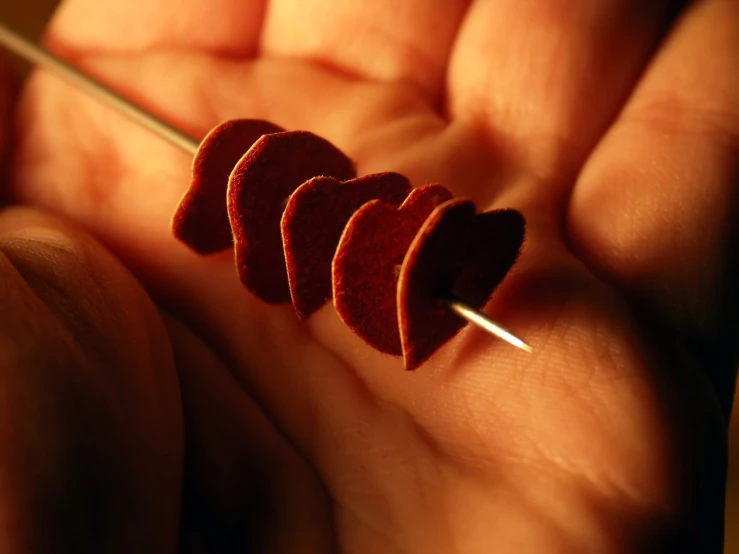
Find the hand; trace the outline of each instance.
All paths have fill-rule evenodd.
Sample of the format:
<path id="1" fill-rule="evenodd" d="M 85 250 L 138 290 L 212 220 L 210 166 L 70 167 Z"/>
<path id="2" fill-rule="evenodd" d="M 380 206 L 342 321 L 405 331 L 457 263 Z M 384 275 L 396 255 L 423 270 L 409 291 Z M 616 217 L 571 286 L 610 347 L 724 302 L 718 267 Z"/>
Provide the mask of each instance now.
<path id="1" fill-rule="evenodd" d="M 54 211 L 82 225 L 123 260 L 155 297 L 169 334 L 181 385 L 186 439 L 181 547 L 195 551 L 228 551 L 227 544 L 269 552 L 542 552 L 721 551 L 726 429 L 737 362 L 735 226 L 739 81 L 734 70 L 739 43 L 739 4 L 698 0 L 681 10 L 671 2 L 563 2 L 375 0 L 371 2 L 190 0 L 168 3 L 68 0 L 54 21 L 48 42 L 51 48 L 197 137 L 229 117 L 257 117 L 324 135 L 357 161 L 360 173 L 393 170 L 407 174 L 415 185 L 438 181 L 483 208 L 516 207 L 528 218 L 528 239 L 522 258 L 486 310 L 532 343 L 535 355 L 523 353 L 470 328 L 411 375 L 397 361 L 369 350 L 343 326 L 330 306 L 301 324 L 288 307 L 266 307 L 239 287 L 230 253 L 201 259 L 172 239 L 168 221 L 189 180 L 189 158 L 50 76 L 37 74 L 23 93 L 11 180 L 13 198 Z M 105 542 L 144 536 L 158 553 L 175 544 L 172 521 L 181 502 L 176 490 L 163 485 L 155 497 L 127 489 L 128 511 L 100 510 L 111 523 Z M 179 466 L 151 466 L 149 453 L 119 441 L 132 471 L 148 471 L 167 484 Z M 130 434 L 140 439 L 146 428 L 132 424 Z"/>

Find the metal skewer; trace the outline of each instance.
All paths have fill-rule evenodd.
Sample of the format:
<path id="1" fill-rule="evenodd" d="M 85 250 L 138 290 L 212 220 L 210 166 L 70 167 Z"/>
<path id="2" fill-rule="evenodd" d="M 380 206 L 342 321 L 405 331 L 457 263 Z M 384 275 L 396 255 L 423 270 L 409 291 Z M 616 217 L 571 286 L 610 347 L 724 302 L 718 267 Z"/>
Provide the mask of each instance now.
<path id="1" fill-rule="evenodd" d="M 20 57 L 53 73 L 91 95 L 98 100 L 191 155 L 195 154 L 199 146 L 199 141 L 153 115 L 86 74 L 15 32 L 0 21 L 0 44 Z M 449 297 L 446 301 L 451 309 L 462 318 L 491 334 L 526 352 L 533 352 L 532 347 L 483 313 L 467 305 L 457 298 Z"/>
<path id="2" fill-rule="evenodd" d="M 99 82 L 20 35 L 0 22 L 0 43 L 9 50 L 28 61 L 52 72 L 140 125 L 194 156 L 200 142 L 177 129 L 148 112 Z"/>
<path id="3" fill-rule="evenodd" d="M 471 323 L 516 347 L 529 353 L 533 352 L 533 348 L 521 339 L 482 312 L 467 305 L 455 297 L 451 296 L 446 299 L 447 304 L 455 313 Z"/>

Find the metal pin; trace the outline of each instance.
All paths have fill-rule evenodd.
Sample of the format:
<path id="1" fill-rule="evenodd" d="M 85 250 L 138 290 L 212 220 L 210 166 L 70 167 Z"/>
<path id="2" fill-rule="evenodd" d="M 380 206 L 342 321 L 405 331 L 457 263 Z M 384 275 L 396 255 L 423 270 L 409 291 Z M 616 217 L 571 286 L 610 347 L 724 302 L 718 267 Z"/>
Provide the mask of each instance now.
<path id="1" fill-rule="evenodd" d="M 177 129 L 148 112 L 99 82 L 20 35 L 0 22 L 0 44 L 27 61 L 42 67 L 57 75 L 145 128 L 194 156 L 200 142 Z"/>
<path id="2" fill-rule="evenodd" d="M 94 97 L 98 100 L 191 155 L 195 154 L 199 146 L 199 141 L 160 119 L 76 68 L 20 35 L 0 22 L 0 44 L 20 57 L 53 73 Z M 450 296 L 446 300 L 450 308 L 459 316 L 489 333 L 526 352 L 533 352 L 532 347 L 483 313 L 465 304 L 458 298 Z"/>
<path id="3" fill-rule="evenodd" d="M 460 316 L 484 330 L 504 340 L 514 346 L 529 353 L 533 352 L 533 348 L 521 339 L 480 311 L 472 308 L 464 303 L 459 299 L 451 295 L 446 298 L 446 302 L 452 310 Z"/>

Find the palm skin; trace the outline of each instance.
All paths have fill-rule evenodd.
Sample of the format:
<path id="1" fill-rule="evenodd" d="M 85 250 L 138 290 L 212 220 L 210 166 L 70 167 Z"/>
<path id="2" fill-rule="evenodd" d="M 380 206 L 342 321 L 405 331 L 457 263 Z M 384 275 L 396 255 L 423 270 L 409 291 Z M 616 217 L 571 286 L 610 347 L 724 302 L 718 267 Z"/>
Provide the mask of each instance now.
<path id="1" fill-rule="evenodd" d="M 158 396 L 143 386 L 104 389 L 131 426 L 110 428 L 106 440 L 129 454 L 125 472 L 115 458 L 95 459 L 100 474 L 121 483 L 100 508 L 115 515 L 101 541 L 118 546 L 135 536 L 154 551 L 215 552 L 555 552 L 710 551 L 720 549 L 726 427 L 735 367 L 730 212 L 737 172 L 734 154 L 739 86 L 726 68 L 736 41 L 736 3 L 696 2 L 663 44 L 667 4 L 641 11 L 603 3 L 591 9 L 512 8 L 510 2 L 448 2 L 443 8 L 410 1 L 394 22 L 364 1 L 342 10 L 317 1 L 301 15 L 300 3 L 274 1 L 264 13 L 257 2 L 223 3 L 221 15 L 194 1 L 133 28 L 137 1 L 116 16 L 106 3 L 72 0 L 60 12 L 49 36 L 50 47 L 199 138 L 220 120 L 253 116 L 325 136 L 358 162 L 358 172 L 401 171 L 416 185 L 437 181 L 483 208 L 516 207 L 527 217 L 527 240 L 522 258 L 485 310 L 534 345 L 534 355 L 519 352 L 475 329 L 467 329 L 414 373 L 403 372 L 400 360 L 375 353 L 343 326 L 330 305 L 305 322 L 297 322 L 290 307 L 265 306 L 239 287 L 231 252 L 206 258 L 195 256 L 171 237 L 169 219 L 189 180 L 189 158 L 48 75 L 35 74 L 21 95 L 9 188 L 13 200 L 51 210 L 81 226 L 119 258 L 144 286 L 160 311 L 158 317 L 140 292 L 123 295 L 123 303 L 147 328 L 150 365 L 124 361 L 121 371 L 158 375 Z M 116 337 L 120 308 L 102 308 L 100 342 L 113 352 L 137 351 L 142 343 Z M 691 80 L 716 85 L 667 97 L 662 92 L 680 76 L 673 66 L 690 49 Z M 122 504 L 151 517 L 128 518 L 112 508 Z M 149 486 L 123 501 L 128 482 Z M 71 278 L 58 286 L 78 296 L 79 281 Z M 89 463 L 89 451 L 71 446 L 69 455 Z M 102 253 L 88 256 L 91 264 L 116 265 Z M 92 319 L 95 311 L 83 302 L 79 317 Z M 514 41 L 525 22 L 532 37 Z M 300 30 L 323 23 L 325 35 Z M 714 115 L 734 113 L 724 128 Z M 698 195 L 688 181 L 708 183 Z M 64 226 L 78 242 L 92 240 Z M 545 62 L 561 64 L 561 71 L 547 71 Z M 497 38 L 497 24 L 512 35 Z M 89 432 L 82 422 L 71 433 Z M 184 488 L 178 487 L 184 458 Z"/>

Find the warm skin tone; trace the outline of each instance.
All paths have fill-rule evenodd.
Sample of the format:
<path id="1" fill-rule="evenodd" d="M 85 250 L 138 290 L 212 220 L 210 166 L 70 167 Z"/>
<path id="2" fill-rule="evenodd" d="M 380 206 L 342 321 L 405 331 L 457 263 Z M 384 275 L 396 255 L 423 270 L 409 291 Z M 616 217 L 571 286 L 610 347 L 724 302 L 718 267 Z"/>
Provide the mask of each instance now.
<path id="1" fill-rule="evenodd" d="M 475 200 L 480 208 L 516 207 L 529 222 L 524 256 L 486 309 L 536 348 L 531 356 L 470 328 L 410 375 L 399 360 L 379 355 L 349 333 L 329 306 L 301 324 L 288 307 L 266 307 L 239 287 L 230 253 L 201 259 L 170 238 L 169 219 L 189 180 L 189 157 L 47 75 L 36 74 L 21 95 L 8 184 L 13 200 L 55 212 L 72 224 L 30 211 L 8 210 L 0 216 L 0 441 L 0 519 L 0 551 L 16 554 L 43 552 L 174 552 L 229 552 L 228 543 L 263 552 L 430 553 L 545 552 L 719 552 L 721 546 L 726 430 L 736 369 L 736 234 L 739 116 L 739 2 L 696 0 L 668 25 L 669 1 L 600 0 L 299 1 L 183 0 L 178 2 L 67 0 L 52 25 L 48 45 L 196 136 L 229 117 L 257 117 L 325 135 L 358 162 L 359 172 L 402 171 L 417 185 L 435 181 Z"/>

